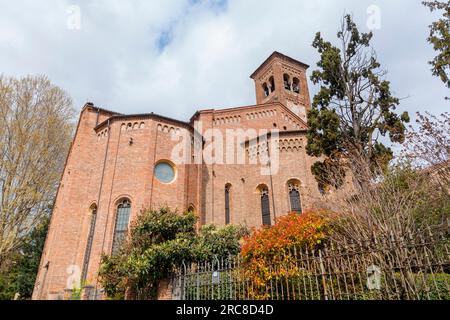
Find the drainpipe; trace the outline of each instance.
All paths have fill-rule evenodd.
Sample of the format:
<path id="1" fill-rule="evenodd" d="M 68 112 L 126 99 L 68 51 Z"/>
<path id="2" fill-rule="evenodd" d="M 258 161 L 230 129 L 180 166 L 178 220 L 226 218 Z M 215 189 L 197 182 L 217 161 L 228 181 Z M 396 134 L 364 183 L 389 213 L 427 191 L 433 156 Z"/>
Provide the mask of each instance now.
<path id="1" fill-rule="evenodd" d="M 276 213 L 275 198 L 275 194 L 273 184 L 272 170 L 271 163 L 272 162 L 271 159 L 270 146 L 269 141 L 267 146 L 269 161 L 269 167 L 270 181 L 272 193 L 272 202 L 274 214 L 274 222 L 276 223 L 277 216 Z M 270 134 L 270 136 L 270 141 L 272 138 Z"/>
<path id="2" fill-rule="evenodd" d="M 97 198 L 97 206 L 98 214 L 100 214 L 100 208 L 101 210 L 100 201 L 102 191 L 105 172 L 106 166 L 106 162 L 108 153 L 111 134 L 110 120 L 108 119 L 107 125 L 108 131 L 108 137 L 104 156 L 102 172 L 99 190 Z M 109 212 L 106 212 L 107 216 L 107 218 L 105 224 L 105 228 L 103 236 L 102 246 L 102 250 L 103 250 L 106 236 L 108 222 L 108 218 Z M 95 296 L 97 292 L 98 280 L 98 276 L 96 279 L 94 292 Z"/>

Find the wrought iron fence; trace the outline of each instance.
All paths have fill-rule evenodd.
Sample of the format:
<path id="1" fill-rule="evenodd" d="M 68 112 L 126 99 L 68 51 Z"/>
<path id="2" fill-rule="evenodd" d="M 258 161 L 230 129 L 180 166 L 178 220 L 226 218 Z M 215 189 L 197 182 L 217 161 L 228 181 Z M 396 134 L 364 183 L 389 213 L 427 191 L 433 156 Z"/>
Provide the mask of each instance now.
<path id="1" fill-rule="evenodd" d="M 259 276 L 249 269 L 249 262 L 239 257 L 186 264 L 175 272 L 172 282 L 172 299 L 189 300 L 256 300 L 362 300 L 387 299 L 392 300 L 403 299 L 450 300 L 450 274 L 449 231 L 448 227 L 434 231 L 428 229 L 426 233 L 414 234 L 409 232 L 402 236 L 373 237 L 365 241 L 346 241 L 342 243 L 330 242 L 318 250 L 312 250 L 295 248 L 273 256 L 273 262 L 262 271 L 265 275 Z"/>

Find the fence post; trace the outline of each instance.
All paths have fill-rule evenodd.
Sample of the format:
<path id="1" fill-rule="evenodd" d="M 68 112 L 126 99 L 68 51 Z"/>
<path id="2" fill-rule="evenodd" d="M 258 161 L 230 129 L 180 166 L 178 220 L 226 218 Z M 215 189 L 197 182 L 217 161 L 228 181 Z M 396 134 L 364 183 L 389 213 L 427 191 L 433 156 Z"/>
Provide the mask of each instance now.
<path id="1" fill-rule="evenodd" d="M 221 283 L 220 272 L 219 270 L 221 269 L 220 262 L 217 256 L 215 256 L 215 260 L 212 264 L 213 269 L 212 272 L 217 272 L 217 274 L 218 280 L 216 280 L 217 284 L 217 299 L 220 299 L 221 293 L 220 294 Z M 214 266 L 214 262 L 217 262 L 217 270 L 215 270 Z"/>
<path id="2" fill-rule="evenodd" d="M 324 291 L 324 294 L 325 300 L 328 300 L 328 295 L 326 283 L 326 277 L 325 268 L 324 268 L 321 250 L 318 250 L 319 254 L 319 260 L 321 271 L 322 279 L 322 283 Z"/>
<path id="3" fill-rule="evenodd" d="M 197 264 L 196 277 L 196 299 L 199 300 L 200 300 L 200 274 L 199 269 L 200 271 L 201 266 L 198 262 Z"/>
<path id="4" fill-rule="evenodd" d="M 181 277 L 182 281 L 182 292 L 181 297 L 183 301 L 186 300 L 185 294 L 186 292 L 186 284 L 187 268 L 185 263 L 183 259 L 182 266 L 183 264 L 183 276 Z"/>
<path id="5" fill-rule="evenodd" d="M 234 286 L 233 285 L 232 262 L 233 257 L 230 255 L 229 254 L 227 265 L 227 272 L 229 277 L 230 287 L 229 285 L 230 296 L 230 300 L 233 300 L 233 290 Z"/>

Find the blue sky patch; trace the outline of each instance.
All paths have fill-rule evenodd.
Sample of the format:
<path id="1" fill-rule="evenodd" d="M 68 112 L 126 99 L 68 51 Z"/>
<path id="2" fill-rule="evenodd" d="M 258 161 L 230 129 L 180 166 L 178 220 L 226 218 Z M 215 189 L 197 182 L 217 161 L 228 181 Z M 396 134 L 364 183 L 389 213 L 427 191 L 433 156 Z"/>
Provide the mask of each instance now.
<path id="1" fill-rule="evenodd" d="M 160 34 L 157 40 L 157 47 L 161 53 L 165 48 L 171 43 L 173 38 L 173 34 L 171 30 L 169 29 L 170 30 L 165 30 L 162 32 Z"/>

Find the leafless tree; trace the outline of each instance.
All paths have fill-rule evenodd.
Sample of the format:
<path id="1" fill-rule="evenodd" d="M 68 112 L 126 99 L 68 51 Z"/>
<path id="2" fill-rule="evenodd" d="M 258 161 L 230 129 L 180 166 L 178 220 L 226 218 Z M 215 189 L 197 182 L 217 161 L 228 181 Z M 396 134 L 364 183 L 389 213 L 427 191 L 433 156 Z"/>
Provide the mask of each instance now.
<path id="1" fill-rule="evenodd" d="M 358 160 L 354 158 L 351 165 L 356 168 L 360 168 L 358 177 L 353 175 L 352 179 L 365 179 L 364 184 L 368 186 L 364 189 L 342 188 L 333 192 L 325 197 L 327 208 L 337 212 L 336 231 L 332 236 L 339 242 L 344 243 L 349 240 L 360 241 L 370 240 L 374 237 L 402 237 L 411 232 L 419 231 L 446 221 L 449 217 L 448 206 L 449 197 L 447 191 L 441 188 L 441 179 L 430 179 L 428 170 L 423 170 L 411 165 L 408 161 L 392 164 L 387 168 L 379 167 L 374 169 L 372 165 L 368 163 L 362 158 Z M 334 172 L 335 179 L 344 179 L 338 172 Z M 378 172 L 377 179 L 373 179 L 372 170 Z M 371 171 L 366 168 L 372 166 Z"/>
<path id="2" fill-rule="evenodd" d="M 402 156 L 406 158 L 418 167 L 426 170 L 434 177 L 436 181 L 440 183 L 444 190 L 448 192 L 450 184 L 450 113 L 445 112 L 438 116 L 428 113 L 422 114 L 417 112 L 417 118 L 418 128 L 415 129 L 411 127 L 406 139 Z"/>
<path id="3" fill-rule="evenodd" d="M 39 222 L 43 216 L 50 212 L 71 140 L 73 129 L 72 123 L 74 112 L 71 99 L 65 91 L 54 85 L 44 76 L 29 76 L 18 79 L 10 77 L 0 76 L 0 268 L 6 264 L 8 256 L 20 245 L 23 239 Z"/>

